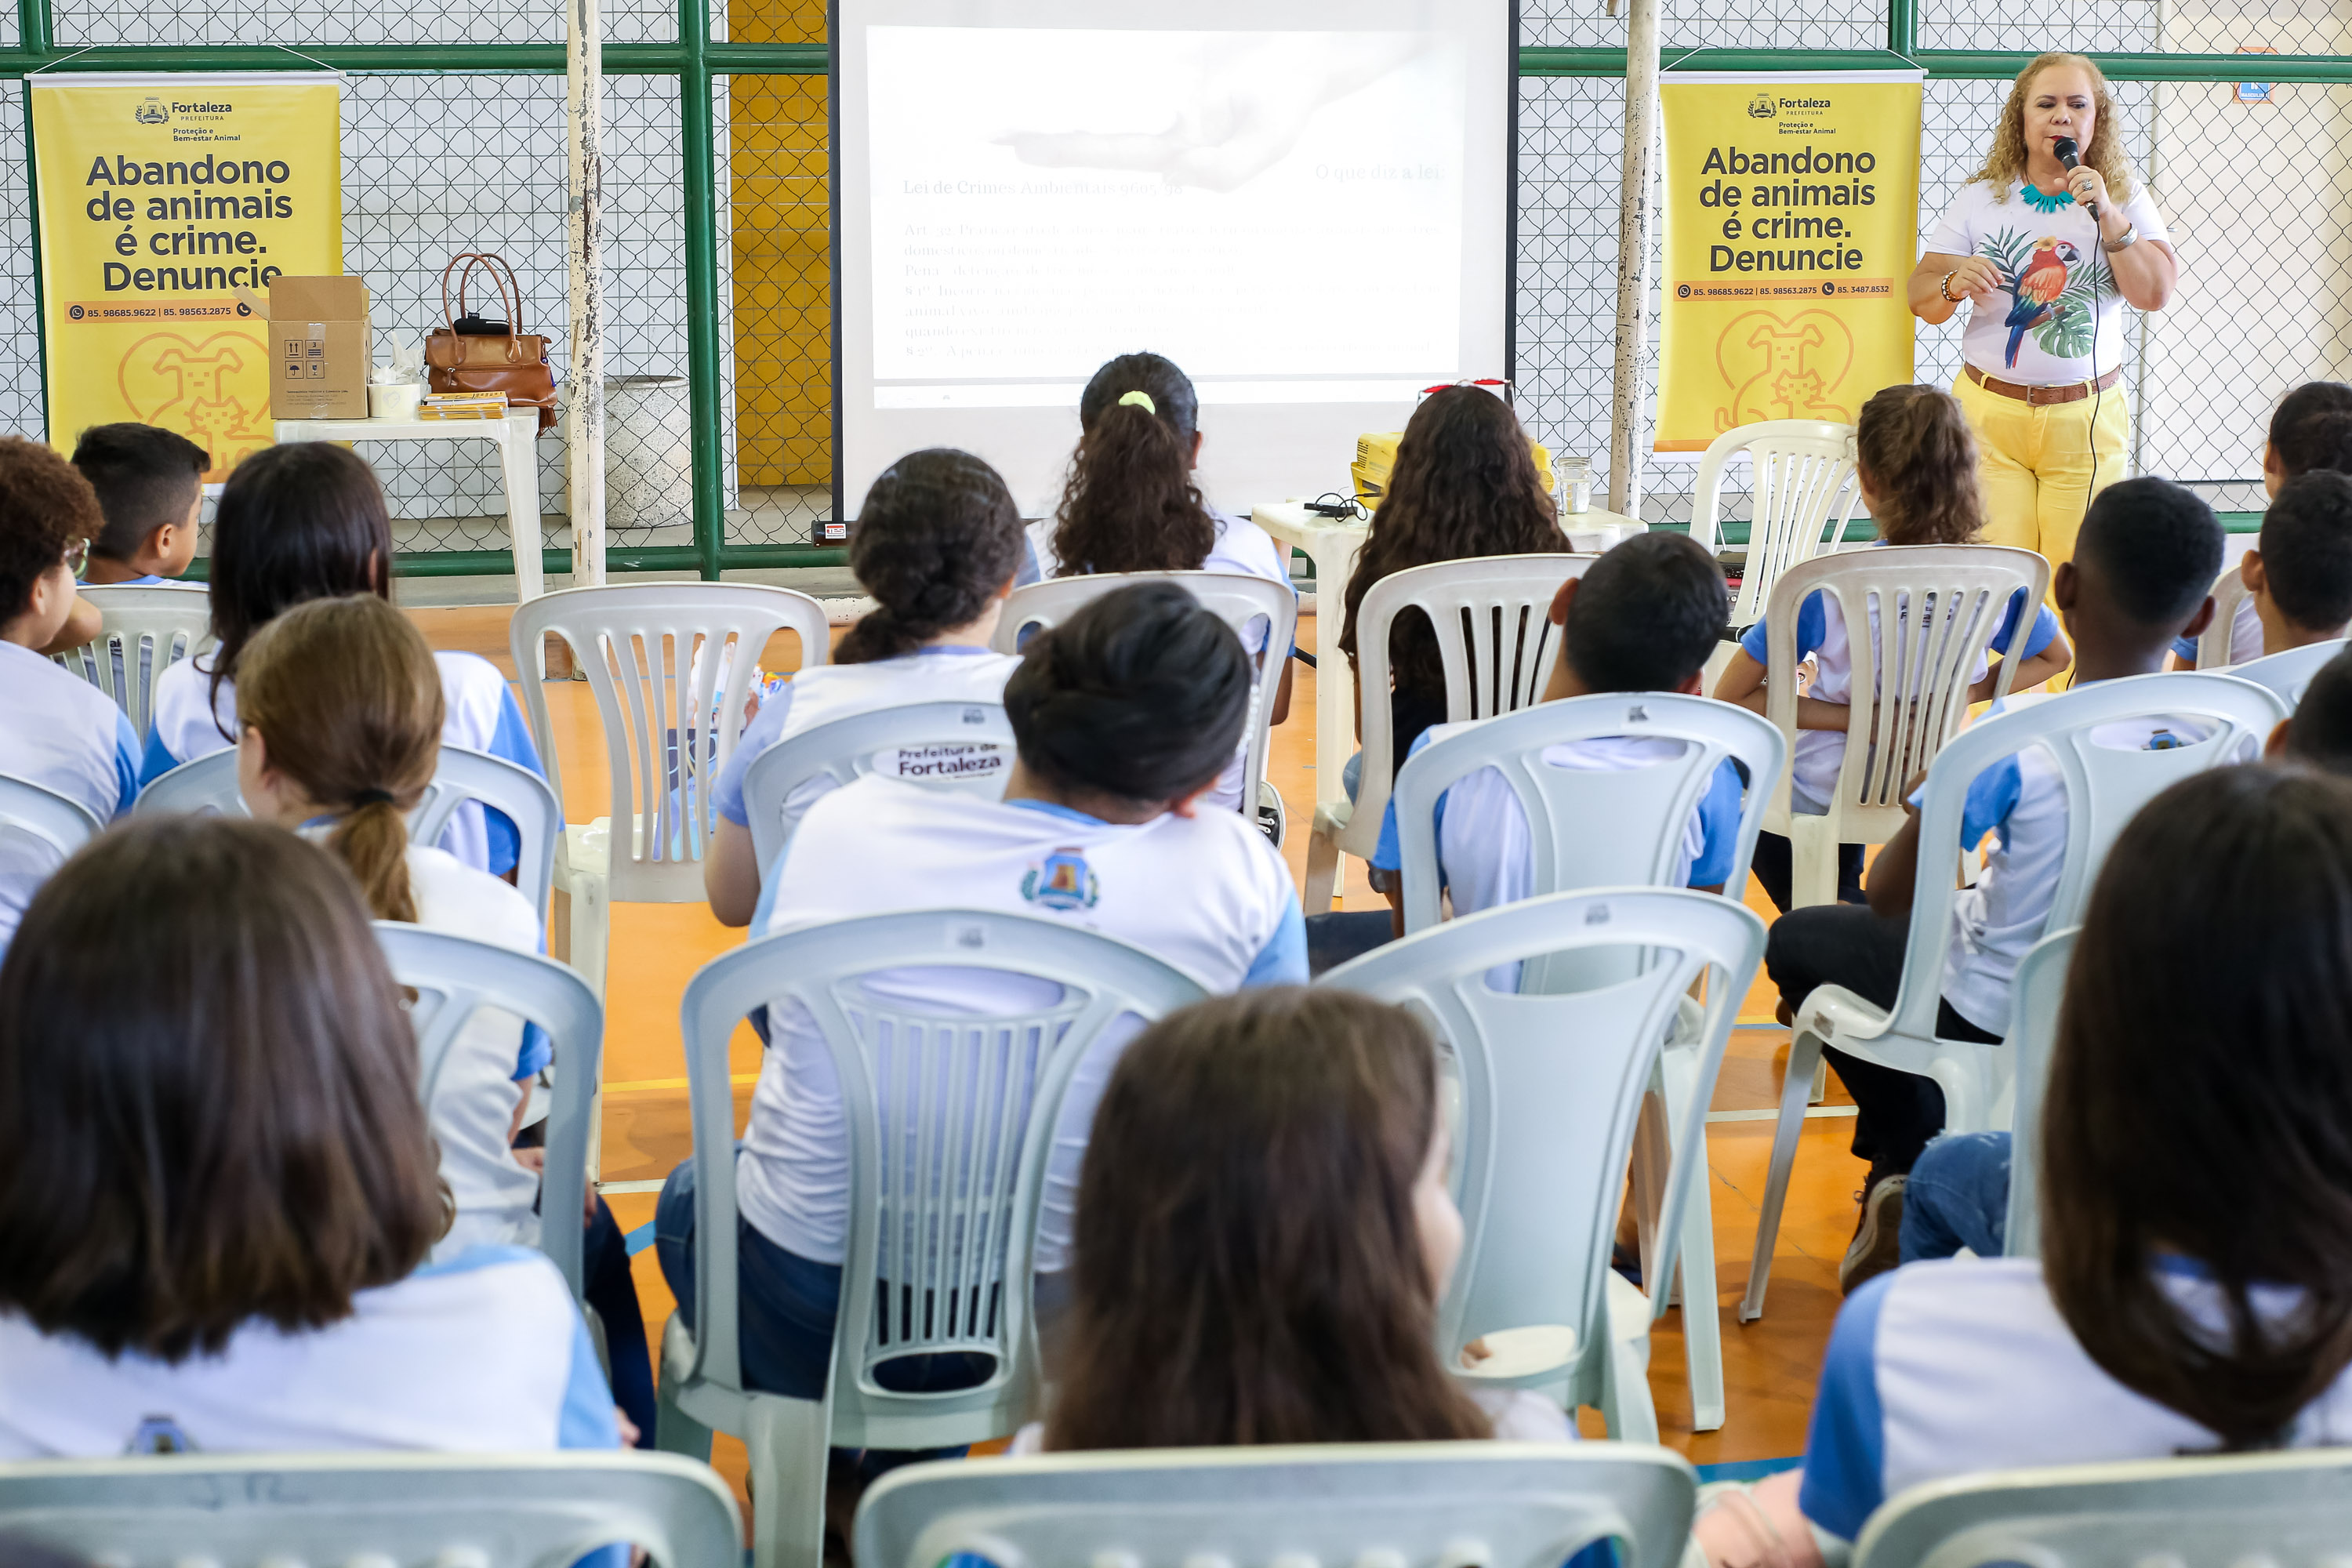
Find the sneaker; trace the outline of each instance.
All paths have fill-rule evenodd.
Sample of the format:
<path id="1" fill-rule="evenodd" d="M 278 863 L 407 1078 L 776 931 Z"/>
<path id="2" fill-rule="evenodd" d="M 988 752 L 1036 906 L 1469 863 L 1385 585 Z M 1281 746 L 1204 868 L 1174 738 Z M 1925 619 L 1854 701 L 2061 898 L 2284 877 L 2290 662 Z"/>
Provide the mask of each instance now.
<path id="1" fill-rule="evenodd" d="M 1861 1215 L 1856 1233 L 1838 1270 L 1842 1292 L 1849 1295 L 1868 1280 L 1895 1268 L 1899 1264 L 1899 1235 L 1904 1191 L 1908 1180 L 1906 1173 L 1889 1173 L 1871 1183 L 1861 1195 Z"/>

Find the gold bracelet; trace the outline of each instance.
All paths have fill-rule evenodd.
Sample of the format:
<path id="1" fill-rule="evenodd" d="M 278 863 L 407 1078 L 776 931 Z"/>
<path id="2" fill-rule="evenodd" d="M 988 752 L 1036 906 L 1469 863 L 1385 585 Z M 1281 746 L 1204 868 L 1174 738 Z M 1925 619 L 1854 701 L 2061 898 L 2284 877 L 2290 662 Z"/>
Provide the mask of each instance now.
<path id="1" fill-rule="evenodd" d="M 1960 302 L 1959 299 L 1950 294 L 1949 284 L 1953 278 L 1957 276 L 1957 268 L 1947 272 L 1939 282 L 1939 294 L 1948 302 L 1957 304 Z"/>

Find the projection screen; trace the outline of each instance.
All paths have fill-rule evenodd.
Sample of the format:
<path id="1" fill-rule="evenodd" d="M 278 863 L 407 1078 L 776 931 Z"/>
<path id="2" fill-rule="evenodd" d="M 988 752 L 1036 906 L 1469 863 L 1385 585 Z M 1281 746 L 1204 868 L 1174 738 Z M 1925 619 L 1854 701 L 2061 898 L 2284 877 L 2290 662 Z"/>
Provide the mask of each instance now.
<path id="1" fill-rule="evenodd" d="M 1259 500 L 1343 488 L 1358 434 L 1400 429 L 1425 385 L 1510 374 L 1515 73 L 1511 0 L 1190 0 L 1181 7 L 1129 0 L 839 0 L 835 28 L 836 517 L 854 517 L 873 478 L 903 452 L 942 444 L 976 451 L 1003 471 L 1026 517 L 1050 514 L 1077 435 L 1077 395 L 1101 362 L 1140 348 L 1165 353 L 1192 375 L 1202 403 L 1200 483 L 1210 502 L 1241 513 Z"/>

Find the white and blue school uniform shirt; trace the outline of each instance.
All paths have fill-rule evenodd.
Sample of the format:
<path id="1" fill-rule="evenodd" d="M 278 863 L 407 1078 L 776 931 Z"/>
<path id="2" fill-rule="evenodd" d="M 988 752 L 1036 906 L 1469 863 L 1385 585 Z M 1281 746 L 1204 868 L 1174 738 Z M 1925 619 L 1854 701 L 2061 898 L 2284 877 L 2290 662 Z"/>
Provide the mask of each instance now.
<path id="1" fill-rule="evenodd" d="M 1534 858 L 1529 824 L 1520 802 L 1499 770 L 1488 766 L 1459 779 L 1440 795 L 1434 810 L 1440 874 L 1457 918 L 1533 897 Z M 1683 887 L 1716 887 L 1726 881 L 1736 856 L 1744 788 L 1738 768 L 1725 759 L 1683 826 Z M 1675 761 L 1683 756 L 1687 742 L 1663 737 L 1610 736 L 1569 742 L 1544 748 L 1541 760 L 1549 766 L 1577 772 L 1628 772 Z M 1401 871 L 1402 858 L 1394 795 L 1389 797 L 1371 865 L 1385 871 Z M 1434 725 L 1415 739 L 1407 760 L 1440 740 L 1471 728 L 1471 721 Z M 1490 971 L 1490 984 L 1499 989 L 1517 990 L 1519 965 L 1515 963 Z M 1594 823 L 1594 832 L 1612 832 L 1612 824 Z"/>
<path id="2" fill-rule="evenodd" d="M 0 1313 L 0 1459 L 106 1458 L 169 1446 L 217 1453 L 387 1449 L 505 1452 L 619 1447 L 613 1400 L 583 1322 L 557 1269 L 542 1254 L 512 1247 L 477 1247 L 446 1263 L 429 1264 L 402 1280 L 356 1294 L 351 1317 L 320 1329 L 287 1332 L 260 1319 L 241 1325 L 219 1355 L 195 1355 L 175 1365 L 131 1352 L 110 1360 L 83 1339 L 44 1333 L 18 1313 Z"/>
<path id="3" fill-rule="evenodd" d="M 1823 591 L 1810 594 L 1799 607 L 1795 643 L 1798 660 L 1813 657 L 1817 672 L 1806 695 L 1822 701 L 1851 705 L 1853 664 L 1847 631 L 1838 601 Z M 1791 753 L 1790 809 L 1807 815 L 1824 815 L 1843 763 L 1847 736 L 1843 731 L 1799 731 Z M 2021 647 L 2016 647 L 2019 624 L 2025 619 L 2027 589 L 2014 591 L 2002 619 L 1990 639 L 1990 649 L 2021 661 L 2041 653 L 2059 634 L 2058 619 L 2046 605 L 2037 605 Z M 1740 637 L 1740 647 L 1759 664 L 1768 664 L 1768 622 L 1760 619 Z M 1990 667 L 1989 658 L 1979 655 L 1968 678 L 1971 683 L 1983 678 Z M 1873 638 L 1876 648 L 1878 633 L 1874 612 Z"/>
<path id="4" fill-rule="evenodd" d="M 777 743 L 835 720 L 900 705 L 958 700 L 1001 703 L 1004 685 L 1021 658 L 973 646 L 943 644 L 925 647 L 901 656 L 863 663 L 828 665 L 803 670 L 767 699 L 745 731 L 713 791 L 713 803 L 720 817 L 740 826 L 750 826 L 743 784 L 751 764 Z M 1001 778 L 1009 771 L 1010 760 L 995 746 L 945 744 L 927 750 L 919 765 L 905 758 L 900 764 L 953 768 L 961 774 L 988 771 Z M 783 805 L 787 817 L 796 822 L 809 805 L 836 786 L 828 779 L 808 779 L 790 792 Z"/>
<path id="5" fill-rule="evenodd" d="M 142 785 L 178 765 L 233 746 L 237 733 L 233 680 L 221 681 L 215 704 L 211 690 L 211 653 L 179 661 L 156 677 L 153 690 L 153 727 L 147 739 L 140 776 Z M 462 652 L 435 652 L 446 696 L 442 743 L 486 752 L 544 776 L 544 769 L 516 700 L 503 676 L 486 658 Z M 500 876 L 517 868 L 520 838 L 514 825 L 469 800 L 457 809 L 438 843 L 465 864 Z"/>
<path id="6" fill-rule="evenodd" d="M 1832 1535 L 1853 1542 L 1879 1505 L 1905 1489 L 1937 1480 L 1999 1469 L 2173 1457 L 2218 1448 L 2218 1435 L 2116 1382 L 2090 1359 L 2053 1303 L 2037 1259 L 1968 1258 L 1912 1263 L 1870 1281 L 1844 1301 L 1827 1348 L 1806 1447 L 1799 1508 L 1812 1523 Z M 2352 1443 L 2352 1377 L 2342 1377 L 2296 1417 L 2287 1441 L 2294 1447 Z M 2166 1282 L 2191 1318 L 2220 1323 L 2219 1296 L 2196 1266 L 2179 1260 L 2164 1269 Z M 2287 1310 L 2292 1294 L 2256 1291 L 2256 1311 Z"/>
<path id="7" fill-rule="evenodd" d="M 1288 548 L 1278 544 L 1255 523 L 1213 508 L 1206 509 L 1215 527 L 1215 541 L 1198 570 L 1255 576 L 1280 584 L 1297 595 L 1288 574 Z M 1016 580 L 1016 586 L 1050 579 L 1061 570 L 1051 542 L 1056 520 L 1047 519 L 1027 525 L 1028 553 Z M 1219 776 L 1204 803 L 1219 810 L 1240 811 L 1246 783 L 1242 777 L 1249 737 L 1245 734 L 1234 760 Z M 1245 650 L 1254 656 L 1264 654 L 1270 629 L 1259 618 L 1246 626 L 1242 638 Z M 1272 702 L 1282 673 L 1282 662 L 1269 659 L 1263 672 L 1263 701 Z"/>
<path id="8" fill-rule="evenodd" d="M 2063 864 L 2070 818 L 2066 792 L 2055 758 L 2038 743 L 1992 763 L 1969 784 L 1962 812 L 1961 846 L 1970 850 L 1993 835 L 1976 884 L 1957 893 L 1941 994 L 1961 1016 L 1991 1035 L 2005 1035 L 2010 1019 L 2011 986 L 2019 962 L 2043 934 Z M 2188 718 L 2134 718 L 2093 729 L 2091 742 L 2106 749 L 2165 750 L 2205 740 L 2211 726 Z M 1915 807 L 1924 802 L 1925 786 L 1910 797 Z"/>
<path id="9" fill-rule="evenodd" d="M 96 687 L 32 650 L 12 643 L 0 643 L 0 771 L 76 801 L 104 825 L 129 811 L 139 790 L 139 748 L 123 710 Z M 0 831 L 0 952 L 4 952 L 36 890 L 60 862 L 53 848 L 30 835 Z"/>
<path id="10" fill-rule="evenodd" d="M 957 908 L 1038 916 L 1120 939 L 1186 972 L 1214 994 L 1265 984 L 1305 984 L 1307 976 L 1304 924 L 1289 871 L 1265 837 L 1235 814 L 1211 810 L 1120 826 L 1042 801 L 1001 802 L 932 790 L 877 773 L 833 792 L 813 805 L 765 886 L 751 928 L 760 936 L 883 911 Z M 740 1213 L 767 1239 L 813 1262 L 842 1263 L 849 1227 L 849 1136 L 831 1054 L 799 1003 L 778 1003 L 770 1011 L 770 1038 L 737 1171 Z M 1080 1163 L 1094 1110 L 1119 1050 L 1140 1024 L 1108 1029 L 1074 1074 L 1060 1112 L 1045 1192 L 1036 1268 L 1048 1273 L 1065 1267 Z M 909 967 L 868 974 L 862 986 L 877 1003 L 973 1018 L 1032 1013 L 1055 1005 L 1059 986 L 1011 973 Z"/>

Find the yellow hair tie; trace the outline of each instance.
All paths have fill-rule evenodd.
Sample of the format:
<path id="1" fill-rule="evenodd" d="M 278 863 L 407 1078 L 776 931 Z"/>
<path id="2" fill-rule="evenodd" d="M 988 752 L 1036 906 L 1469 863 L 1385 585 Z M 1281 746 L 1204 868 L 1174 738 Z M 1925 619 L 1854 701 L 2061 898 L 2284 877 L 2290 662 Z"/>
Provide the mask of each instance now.
<path id="1" fill-rule="evenodd" d="M 1118 405 L 1137 405 L 1155 416 L 1157 413 L 1156 404 L 1150 395 L 1140 390 L 1129 391 L 1119 398 Z"/>

